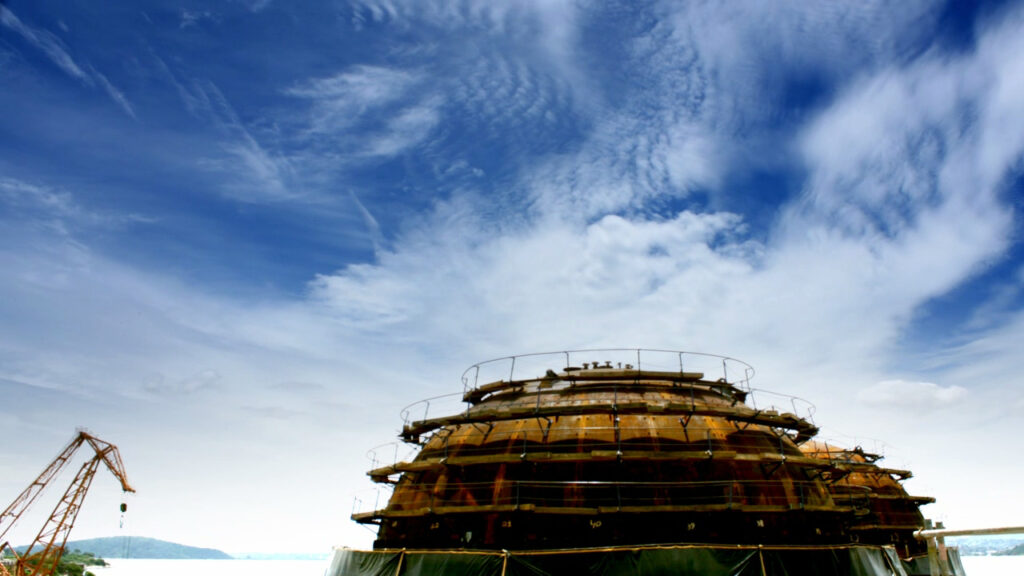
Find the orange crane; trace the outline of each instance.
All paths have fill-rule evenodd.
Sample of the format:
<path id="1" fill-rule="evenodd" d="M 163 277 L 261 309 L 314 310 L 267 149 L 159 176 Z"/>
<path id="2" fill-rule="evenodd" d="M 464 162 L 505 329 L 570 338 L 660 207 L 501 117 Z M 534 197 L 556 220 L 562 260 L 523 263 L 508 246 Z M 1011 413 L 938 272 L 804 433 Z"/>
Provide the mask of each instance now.
<path id="1" fill-rule="evenodd" d="M 124 492 L 135 492 L 128 482 L 120 455 L 116 446 L 80 430 L 75 437 L 29 486 L 0 514 L 0 553 L 6 548 L 13 549 L 4 539 L 7 533 L 47 486 L 65 467 L 79 448 L 87 444 L 96 454 L 83 464 L 37 536 L 20 557 L 15 553 L 14 576 L 49 576 L 53 574 L 63 553 L 68 537 L 96 471 L 102 462 L 120 482 Z M 0 563 L 0 576 L 11 576 L 5 567 Z M 126 504 L 121 503 L 122 512 L 126 511 Z"/>

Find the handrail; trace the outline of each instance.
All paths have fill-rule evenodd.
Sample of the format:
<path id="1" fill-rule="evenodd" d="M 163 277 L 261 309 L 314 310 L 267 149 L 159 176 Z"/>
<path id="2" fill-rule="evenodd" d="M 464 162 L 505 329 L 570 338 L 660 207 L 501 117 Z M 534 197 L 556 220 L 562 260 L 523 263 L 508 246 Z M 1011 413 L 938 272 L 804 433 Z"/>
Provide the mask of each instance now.
<path id="1" fill-rule="evenodd" d="M 831 427 L 823 427 L 817 436 L 816 441 L 836 448 L 840 451 L 855 452 L 859 450 L 872 461 L 885 460 L 887 450 L 892 448 L 888 443 L 880 439 L 867 436 L 846 434 Z M 852 448 L 843 448 L 850 445 Z"/>
<path id="2" fill-rule="evenodd" d="M 755 372 L 752 366 L 736 358 L 710 353 L 648 348 L 595 348 L 590 349 L 565 350 L 514 355 L 496 358 L 474 364 L 465 370 L 462 376 L 463 393 L 478 387 L 481 369 L 504 362 L 509 364 L 507 381 L 516 381 L 516 366 L 521 360 L 546 356 L 555 357 L 564 356 L 566 367 L 572 366 L 574 357 L 582 363 L 582 354 L 616 354 L 624 360 L 635 361 L 635 370 L 639 372 L 646 370 L 644 358 L 656 355 L 673 355 L 679 366 L 679 372 L 683 373 L 687 365 L 686 357 L 698 357 L 702 359 L 715 359 L 721 361 L 721 378 L 728 382 L 729 364 L 736 364 L 744 376 L 733 380 L 742 390 L 749 391 L 749 383 Z M 537 378 L 540 374 L 532 374 L 521 379 L 527 380 Z M 629 358 L 625 358 L 625 353 L 630 354 Z M 600 361 L 610 361 L 606 357 Z M 589 364 L 591 359 L 586 359 Z"/>
<path id="3" fill-rule="evenodd" d="M 387 447 L 394 447 L 394 455 L 392 460 L 392 464 L 397 464 L 399 460 L 398 457 L 399 442 L 395 441 L 380 444 L 369 449 L 366 453 L 366 457 L 370 460 L 372 468 L 376 468 L 384 462 L 378 458 L 378 450 Z"/>
<path id="4" fill-rule="evenodd" d="M 1015 527 L 1004 527 L 973 529 L 948 529 L 942 528 L 917 530 L 914 534 L 915 538 L 920 539 L 926 539 L 940 537 L 947 537 L 977 535 L 1021 534 L 1024 534 L 1024 526 L 1019 526 Z"/>
<path id="5" fill-rule="evenodd" d="M 749 388 L 749 394 L 748 398 L 752 407 L 758 410 L 757 399 L 766 396 L 778 397 L 789 401 L 793 414 L 805 419 L 814 424 L 813 416 L 816 412 L 816 406 L 811 402 L 801 397 L 767 390 L 758 388 Z M 773 409 L 779 409 L 773 405 L 766 408 Z M 798 402 L 803 409 L 798 406 Z"/>
<path id="6" fill-rule="evenodd" d="M 704 381 L 723 382 L 748 394 L 755 390 L 749 386 L 754 374 L 754 368 L 742 360 L 722 355 L 700 352 L 647 348 L 591 348 L 586 349 L 540 352 L 500 357 L 475 364 L 466 369 L 461 376 L 463 386 L 462 393 L 450 393 L 416 401 L 403 408 L 400 413 L 404 428 L 408 429 L 411 423 L 428 421 L 431 408 L 442 400 L 450 400 L 460 396 L 466 408 L 450 410 L 452 414 L 469 413 L 472 404 L 468 400 L 470 392 L 480 391 L 482 371 L 486 368 L 493 369 L 507 363 L 507 369 L 501 370 L 498 382 L 522 382 L 539 381 L 557 365 L 550 363 L 556 359 L 566 365 L 561 370 L 572 369 L 575 360 L 585 368 L 591 364 L 595 368 L 611 368 L 612 362 L 607 356 L 615 356 L 617 369 L 626 371 L 635 370 L 638 375 L 645 371 L 674 372 L 678 365 L 678 373 L 692 378 L 696 375 Z M 761 395 L 772 395 L 788 399 L 793 409 L 793 414 L 806 420 L 813 426 L 814 405 L 799 397 L 759 390 Z M 524 370 L 523 366 L 532 364 L 528 360 L 551 358 L 545 367 L 532 366 L 536 371 L 517 379 Z M 705 375 L 718 369 L 719 364 L 721 377 Z M 593 358 L 600 355 L 606 356 L 600 360 Z M 422 415 L 412 415 L 422 409 Z M 699 373 L 694 367 L 695 362 L 699 367 Z M 731 372 L 734 380 L 728 380 Z"/>
<path id="7" fill-rule="evenodd" d="M 404 425 L 408 425 L 411 421 L 411 410 L 415 407 L 424 404 L 424 409 L 422 420 L 426 420 L 429 412 L 431 402 L 447 398 L 459 397 L 461 400 L 462 393 L 455 392 L 436 396 L 414 402 L 403 408 L 400 413 Z"/>

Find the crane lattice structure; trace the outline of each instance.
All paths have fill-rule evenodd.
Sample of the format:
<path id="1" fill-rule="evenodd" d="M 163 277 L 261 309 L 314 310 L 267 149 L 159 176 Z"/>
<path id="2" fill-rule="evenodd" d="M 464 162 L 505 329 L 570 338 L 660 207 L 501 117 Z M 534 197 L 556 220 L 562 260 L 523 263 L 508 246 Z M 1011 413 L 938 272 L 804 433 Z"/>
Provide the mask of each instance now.
<path id="1" fill-rule="evenodd" d="M 120 482 L 124 492 L 136 492 L 128 482 L 121 457 L 117 447 L 84 431 L 79 431 L 75 437 L 42 472 L 0 515 L 0 553 L 7 547 L 15 555 L 14 576 L 49 576 L 53 574 L 62 555 L 69 535 L 99 465 L 103 463 Z M 36 537 L 20 557 L 4 538 L 21 516 L 35 501 L 43 491 L 67 465 L 79 448 L 86 444 L 94 450 L 95 455 L 83 464 Z M 11 576 L 5 567 L 0 563 L 0 576 Z"/>

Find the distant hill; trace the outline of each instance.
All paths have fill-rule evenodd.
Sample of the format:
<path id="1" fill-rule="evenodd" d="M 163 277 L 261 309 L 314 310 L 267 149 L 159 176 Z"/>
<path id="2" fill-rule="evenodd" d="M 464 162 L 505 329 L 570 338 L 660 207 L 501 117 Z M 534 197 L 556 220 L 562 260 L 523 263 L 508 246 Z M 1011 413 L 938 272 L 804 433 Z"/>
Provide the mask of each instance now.
<path id="1" fill-rule="evenodd" d="M 994 555 L 1005 556 L 1011 556 L 1024 555 L 1024 544 L 1018 544 L 1012 548 L 998 552 Z"/>
<path id="2" fill-rule="evenodd" d="M 224 552 L 216 549 L 187 546 L 157 539 L 140 537 L 106 537 L 71 541 L 67 542 L 65 548 L 68 552 L 77 550 L 90 553 L 102 558 L 172 559 L 231 559 L 232 557 Z"/>

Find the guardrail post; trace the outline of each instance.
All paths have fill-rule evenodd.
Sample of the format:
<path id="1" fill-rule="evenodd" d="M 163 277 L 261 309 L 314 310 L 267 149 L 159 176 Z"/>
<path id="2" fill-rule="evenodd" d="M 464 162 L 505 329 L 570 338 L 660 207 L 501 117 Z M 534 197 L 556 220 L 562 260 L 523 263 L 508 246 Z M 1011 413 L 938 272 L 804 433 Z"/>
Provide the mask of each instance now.
<path id="1" fill-rule="evenodd" d="M 938 568 L 942 576 L 954 576 L 948 562 L 948 555 L 945 544 L 944 538 L 942 535 L 935 537 L 936 550 L 938 557 L 939 564 Z M 943 522 L 936 522 L 935 527 L 940 530 L 944 528 Z"/>
<path id="2" fill-rule="evenodd" d="M 935 538 L 931 537 L 926 538 L 927 550 L 927 554 L 929 562 L 929 568 L 930 576 L 941 576 L 938 560 Z M 932 521 L 925 519 L 925 529 L 929 530 L 933 528 Z"/>

